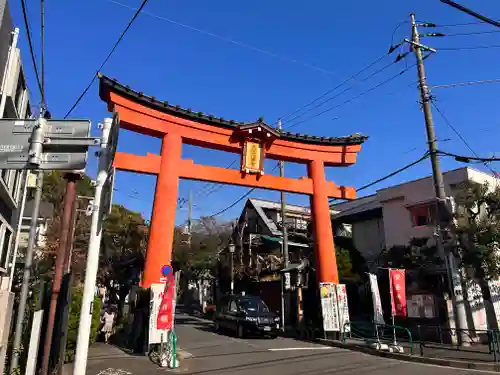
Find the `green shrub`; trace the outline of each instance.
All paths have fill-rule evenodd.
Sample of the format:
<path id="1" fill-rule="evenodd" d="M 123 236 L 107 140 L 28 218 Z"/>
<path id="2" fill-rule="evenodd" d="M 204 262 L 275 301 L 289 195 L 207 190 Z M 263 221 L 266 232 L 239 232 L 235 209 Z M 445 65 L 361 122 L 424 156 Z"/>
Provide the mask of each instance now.
<path id="1" fill-rule="evenodd" d="M 80 315 L 83 293 L 83 289 L 80 287 L 75 287 L 72 292 L 72 299 L 69 313 L 67 343 L 65 357 L 65 362 L 72 362 L 74 358 L 77 340 Z M 101 301 L 99 297 L 94 297 L 89 345 L 95 343 L 99 332 L 100 322 Z"/>

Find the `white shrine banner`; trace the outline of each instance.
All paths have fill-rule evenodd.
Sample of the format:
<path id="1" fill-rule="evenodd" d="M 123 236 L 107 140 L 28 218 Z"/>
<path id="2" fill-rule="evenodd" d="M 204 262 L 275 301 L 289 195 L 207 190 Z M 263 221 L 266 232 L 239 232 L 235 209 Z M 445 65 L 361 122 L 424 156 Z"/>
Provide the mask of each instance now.
<path id="1" fill-rule="evenodd" d="M 350 332 L 350 325 L 348 324 L 350 321 L 348 304 L 347 293 L 345 284 L 337 284 L 336 286 L 338 310 L 339 318 L 339 323 L 341 332 Z"/>
<path id="2" fill-rule="evenodd" d="M 386 324 L 383 316 L 383 311 L 380 296 L 378 284 L 377 275 L 369 273 L 369 277 L 372 296 L 373 305 L 374 311 L 374 322 L 380 324 Z"/>

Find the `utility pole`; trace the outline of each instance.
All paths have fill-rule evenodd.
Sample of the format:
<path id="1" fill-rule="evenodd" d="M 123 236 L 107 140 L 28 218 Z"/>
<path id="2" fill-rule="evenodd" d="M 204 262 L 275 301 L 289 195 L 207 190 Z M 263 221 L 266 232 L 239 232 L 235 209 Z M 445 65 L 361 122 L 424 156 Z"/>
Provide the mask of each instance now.
<path id="1" fill-rule="evenodd" d="M 48 313 L 43 352 L 40 375 L 48 375 L 49 371 L 49 363 L 52 345 L 54 327 L 59 297 L 61 289 L 64 272 L 65 260 L 67 257 L 68 245 L 70 240 L 71 230 L 71 226 L 73 215 L 73 210 L 76 198 L 76 184 L 79 177 L 76 173 L 67 173 L 65 176 L 66 182 L 66 189 L 63 201 L 63 206 L 61 215 L 60 234 L 58 248 L 55 263 L 55 270 L 51 293 L 50 307 Z"/>
<path id="2" fill-rule="evenodd" d="M 20 294 L 12 350 L 9 374 L 15 373 L 19 366 L 19 359 L 23 330 L 23 325 L 24 321 L 33 265 L 33 255 L 36 244 L 39 210 L 42 197 L 42 193 L 44 174 L 43 170 L 36 170 L 37 179 L 33 204 L 33 209 L 30 224 L 29 238 L 25 258 L 23 277 L 23 281 Z M 42 102 L 39 119 L 34 129 L 30 147 L 30 152 L 29 161 L 36 165 L 40 165 L 40 155 L 43 148 L 44 138 L 44 134 L 46 126 L 46 120 L 50 118 L 50 113 L 46 110 Z"/>
<path id="3" fill-rule="evenodd" d="M 61 337 L 59 338 L 59 351 L 56 366 L 56 371 L 57 375 L 62 375 L 68 334 L 68 323 L 72 292 L 69 286 L 72 284 L 71 265 L 71 258 L 74 245 L 76 228 L 79 214 L 78 195 L 73 204 L 71 222 L 69 230 L 63 268 L 63 280 L 66 278 L 65 282 L 67 287 L 65 291 L 64 301 L 64 308 L 61 321 L 61 327 L 63 327 L 63 331 Z"/>
<path id="4" fill-rule="evenodd" d="M 22 196 L 21 204 L 20 205 L 18 219 L 16 229 L 16 235 L 13 249 L 12 266 L 10 272 L 9 285 L 8 290 L 11 291 L 13 282 L 16 261 L 18 253 L 20 239 L 26 201 L 28 191 L 29 187 L 29 178 L 31 172 L 28 170 L 24 172 L 25 178 L 23 185 Z"/>
<path id="5" fill-rule="evenodd" d="M 67 246 L 66 256 L 64 260 L 64 272 L 68 274 L 71 270 L 71 261 L 72 253 L 74 245 L 77 223 L 80 210 L 79 211 L 78 196 L 77 196 L 74 203 L 72 210 L 71 226 L 69 230 L 70 232 L 68 241 Z"/>
<path id="6" fill-rule="evenodd" d="M 440 255 L 445 261 L 456 325 L 456 328 L 460 330 L 461 334 L 457 335 L 460 339 L 462 345 L 466 344 L 466 331 L 468 327 L 464 302 L 463 297 L 460 275 L 456 265 L 456 260 L 453 253 L 449 248 L 445 249 L 444 239 L 448 237 L 450 221 L 443 219 L 447 216 L 446 207 L 446 198 L 443 177 L 437 152 L 437 143 L 431 109 L 431 99 L 428 86 L 427 85 L 423 60 L 422 49 L 428 49 L 420 43 L 420 39 L 414 13 L 411 14 L 412 34 L 411 47 L 415 53 L 417 62 L 420 91 L 425 120 L 428 145 L 432 168 L 437 207 L 437 221 L 436 225 L 437 235 L 437 248 Z"/>
<path id="7" fill-rule="evenodd" d="M 282 252 L 283 262 L 284 268 L 287 268 L 289 264 L 288 243 L 288 238 L 286 224 L 286 196 L 284 191 L 280 191 L 281 211 L 282 233 Z M 281 281 L 281 328 L 284 333 L 285 327 L 285 291 L 283 275 L 282 274 Z M 284 177 L 284 160 L 279 160 L 280 177 Z M 281 119 L 278 119 L 278 129 L 281 133 L 282 129 L 282 123 Z"/>
<path id="8" fill-rule="evenodd" d="M 109 169 L 109 165 L 113 156 L 109 148 L 113 125 L 113 120 L 107 117 L 103 122 L 102 127 L 98 170 L 95 187 L 94 199 L 91 203 L 92 207 L 92 214 L 89 244 L 86 266 L 84 289 L 82 300 L 74 366 L 74 375 L 85 375 L 86 371 L 90 332 L 96 281 L 99 264 L 99 256 L 102 234 L 103 196 L 103 192 L 105 185 L 108 180 Z"/>

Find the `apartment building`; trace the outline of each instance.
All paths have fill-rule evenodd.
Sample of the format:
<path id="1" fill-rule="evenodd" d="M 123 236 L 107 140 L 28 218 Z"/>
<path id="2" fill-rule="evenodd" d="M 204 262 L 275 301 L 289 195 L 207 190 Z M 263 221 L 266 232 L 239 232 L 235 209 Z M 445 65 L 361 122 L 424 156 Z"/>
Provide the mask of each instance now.
<path id="1" fill-rule="evenodd" d="M 383 266 L 381 256 L 383 251 L 394 246 L 407 246 L 412 238 L 427 239 L 429 245 L 435 244 L 436 238 L 436 208 L 434 187 L 432 177 L 426 177 L 378 190 L 375 194 L 357 199 L 353 201 L 336 204 L 330 208 L 336 212 L 331 216 L 335 227 L 341 224 L 349 227 L 352 240 L 354 245 L 364 258 L 371 272 L 377 272 L 378 267 Z M 459 192 L 469 183 L 486 184 L 495 188 L 500 182 L 500 178 L 469 167 L 464 167 L 443 173 L 444 185 L 446 196 L 451 198 L 452 203 Z M 466 290 L 467 298 L 466 310 L 470 319 L 469 328 L 486 329 L 486 314 L 481 291 L 479 287 L 473 283 L 469 283 Z M 435 298 L 441 298 L 420 290 L 418 285 L 410 286 L 407 291 L 410 306 L 413 302 L 412 294 L 416 294 L 415 302 L 416 310 L 419 304 L 425 307 L 421 297 L 433 303 L 426 307 L 430 311 L 421 316 L 415 312 L 410 314 L 409 308 L 409 316 L 422 319 L 431 318 L 436 314 L 437 303 L 433 302 Z M 490 280 L 489 282 L 495 313 L 500 326 L 500 280 Z M 451 317 L 451 304 L 448 308 Z"/>
<path id="2" fill-rule="evenodd" d="M 342 223 L 350 226 L 354 244 L 369 264 L 375 262 L 381 251 L 386 248 L 408 245 L 412 238 L 428 238 L 430 244 L 435 243 L 435 223 L 436 211 L 434 186 L 432 176 L 423 178 L 378 190 L 375 194 L 347 202 L 332 205 L 331 209 L 336 213 L 331 217 L 335 223 Z M 445 192 L 448 197 L 454 198 L 464 185 L 469 182 L 481 184 L 487 183 L 491 186 L 496 186 L 500 181 L 497 177 L 468 167 L 464 167 L 443 173 Z"/>
<path id="3" fill-rule="evenodd" d="M 15 267 L 14 251 L 16 234 L 19 222 L 22 199 L 25 191 L 27 173 L 23 171 L 9 170 L 0 170 L 0 311 L 0 370 L 3 371 L 14 302 L 14 295 L 10 291 L 11 270 Z M 17 40 L 19 36 L 19 29 L 15 28 L 11 16 L 7 0 L 0 0 L 0 118 L 6 118 L 23 119 L 32 117 L 28 88 L 20 51 L 17 47 Z"/>
<path id="4" fill-rule="evenodd" d="M 0 118 L 31 118 L 31 110 L 28 90 L 20 52 L 16 45 L 19 30 L 14 28 L 7 0 L 0 0 L 0 72 L 1 76 L 0 107 Z M 5 280 L 9 275 L 10 268 L 13 263 L 15 232 L 19 218 L 20 203 L 22 199 L 24 183 L 26 173 L 22 171 L 8 170 L 0 170 L 0 275 L 2 279 L 2 288 L 6 286 Z"/>

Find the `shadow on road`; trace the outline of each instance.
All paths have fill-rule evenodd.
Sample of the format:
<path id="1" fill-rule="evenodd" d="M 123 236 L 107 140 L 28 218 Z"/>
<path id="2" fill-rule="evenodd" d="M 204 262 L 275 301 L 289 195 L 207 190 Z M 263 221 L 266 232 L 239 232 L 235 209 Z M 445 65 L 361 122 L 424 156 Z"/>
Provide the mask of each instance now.
<path id="1" fill-rule="evenodd" d="M 286 363 L 290 364 L 300 362 L 306 360 L 308 361 L 313 360 L 320 360 L 326 357 L 327 355 L 331 357 L 336 356 L 344 356 L 347 354 L 343 352 L 338 352 L 336 353 L 328 353 L 330 354 L 323 353 L 304 355 L 298 355 L 298 356 L 266 360 L 256 362 L 249 364 L 249 363 L 219 367 L 214 369 L 206 369 L 199 371 L 190 373 L 193 375 L 198 374 L 217 373 L 231 371 L 242 369 L 248 370 L 249 369 L 254 369 L 265 368 L 271 365 L 277 365 Z M 360 369 L 364 367 L 364 364 L 362 364 L 358 367 L 348 364 L 349 368 L 356 369 Z M 332 368 L 330 362 L 327 367 L 334 372 L 338 368 Z"/>
<path id="2" fill-rule="evenodd" d="M 188 317 L 176 317 L 175 320 L 175 324 L 187 325 L 198 324 L 210 324 L 208 323 L 204 323 L 199 320 L 199 319 Z"/>

